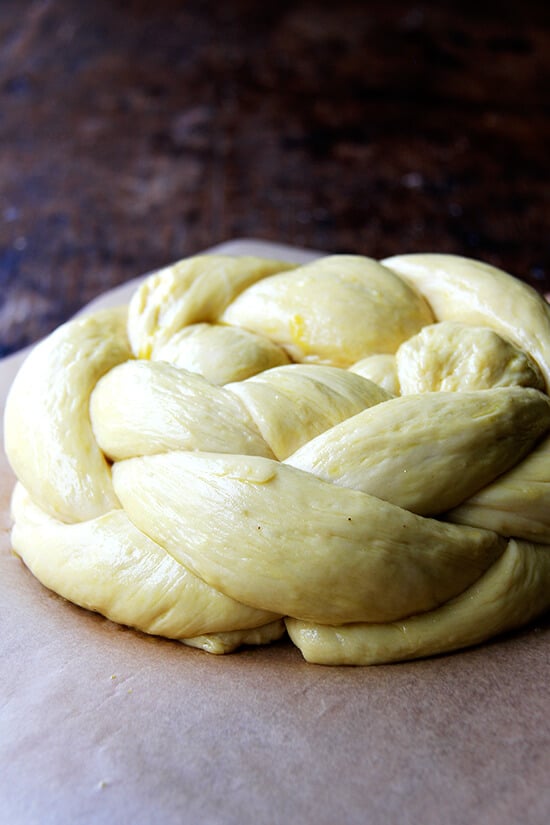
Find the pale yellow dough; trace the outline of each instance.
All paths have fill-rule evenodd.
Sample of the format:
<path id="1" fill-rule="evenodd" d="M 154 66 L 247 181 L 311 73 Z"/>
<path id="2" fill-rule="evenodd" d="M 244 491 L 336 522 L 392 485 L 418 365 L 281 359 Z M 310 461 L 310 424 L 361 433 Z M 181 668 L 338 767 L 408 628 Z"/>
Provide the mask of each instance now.
<path id="1" fill-rule="evenodd" d="M 438 654 L 480 643 L 491 637 L 527 623 L 548 609 L 548 590 L 550 575 L 550 554 L 548 547 L 511 540 L 506 551 L 477 582 L 461 594 L 438 609 L 397 622 L 385 624 L 351 624 L 339 627 L 317 625 L 290 618 L 285 619 L 290 636 L 309 662 L 334 665 L 365 665 L 406 660 Z"/>
<path id="2" fill-rule="evenodd" d="M 214 653 L 227 653 L 245 644 L 268 644 L 287 632 L 307 660 L 323 664 L 375 664 L 436 654 L 478 643 L 531 621 L 550 608 L 550 311 L 545 301 L 524 284 L 484 263 L 445 255 L 406 255 L 379 262 L 356 255 L 330 256 L 303 266 L 249 257 L 205 255 L 180 261 L 143 281 L 127 307 L 97 313 L 65 324 L 32 351 L 11 388 L 5 412 L 6 453 L 19 480 L 13 496 L 13 548 L 42 583 L 70 601 L 126 625 Z"/>
<path id="3" fill-rule="evenodd" d="M 237 602 L 210 587 L 177 562 L 161 547 L 138 530 L 123 510 L 112 510 L 93 520 L 76 524 L 66 524 L 50 516 L 34 504 L 22 485 L 16 485 L 12 501 L 12 510 L 15 522 L 12 534 L 13 547 L 31 570 L 45 585 L 76 604 L 101 613 L 113 621 L 131 625 L 147 633 L 156 634 L 186 642 L 187 638 L 222 633 L 240 634 L 261 628 L 279 626 L 281 636 L 283 631 L 279 617 L 267 611 L 253 609 Z"/>

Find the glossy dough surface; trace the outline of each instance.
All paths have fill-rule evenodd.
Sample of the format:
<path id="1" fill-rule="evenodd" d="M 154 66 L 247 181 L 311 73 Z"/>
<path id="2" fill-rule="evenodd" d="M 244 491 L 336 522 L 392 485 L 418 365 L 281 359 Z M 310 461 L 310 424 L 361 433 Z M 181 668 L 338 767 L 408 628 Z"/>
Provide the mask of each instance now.
<path id="1" fill-rule="evenodd" d="M 250 257 L 203 255 L 181 261 L 145 279 L 128 306 L 99 312 L 66 323 L 31 352 L 11 387 L 5 414 L 6 452 L 18 479 L 12 502 L 14 549 L 44 586 L 115 621 L 216 653 L 278 640 L 286 631 L 308 661 L 326 664 L 372 664 L 427 656 L 475 644 L 534 620 L 550 607 L 550 309 L 542 297 L 510 275 L 477 261 L 445 255 L 405 255 L 379 262 L 359 256 L 330 256 L 302 266 Z"/>

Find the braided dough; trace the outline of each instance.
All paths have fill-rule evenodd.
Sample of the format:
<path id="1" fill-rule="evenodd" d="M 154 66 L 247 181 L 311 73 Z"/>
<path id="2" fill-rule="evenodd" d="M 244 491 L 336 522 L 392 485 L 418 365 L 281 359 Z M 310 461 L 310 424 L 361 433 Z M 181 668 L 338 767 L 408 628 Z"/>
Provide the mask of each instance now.
<path id="1" fill-rule="evenodd" d="M 279 639 L 286 630 L 308 661 L 329 664 L 367 664 L 408 659 L 459 649 L 529 622 L 550 607 L 550 309 L 538 294 L 506 273 L 476 261 L 445 255 L 405 255 L 378 262 L 359 256 L 331 256 L 303 266 L 256 258 L 207 255 L 186 259 L 144 280 L 127 307 L 100 311 L 64 324 L 31 352 L 11 387 L 5 414 L 6 453 L 18 478 L 12 501 L 14 549 L 41 582 L 64 597 L 121 623 L 219 653 Z"/>

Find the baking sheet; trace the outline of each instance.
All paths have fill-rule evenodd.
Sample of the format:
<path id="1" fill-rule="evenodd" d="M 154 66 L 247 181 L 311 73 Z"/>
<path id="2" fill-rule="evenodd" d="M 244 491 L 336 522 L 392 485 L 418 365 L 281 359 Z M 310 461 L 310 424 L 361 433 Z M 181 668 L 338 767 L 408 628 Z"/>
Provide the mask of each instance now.
<path id="1" fill-rule="evenodd" d="M 9 550 L 9 497 L 14 480 L 2 451 L 0 459 L 0 821 L 13 825 L 59 823 L 260 823 L 377 823 L 465 824 L 546 825 L 550 818 L 550 733 L 548 691 L 550 680 L 550 625 L 548 621 L 476 649 L 424 661 L 368 668 L 332 668 L 307 664 L 289 642 L 218 657 L 123 628 L 68 603 L 43 588 Z M 257 254 L 300 261 L 316 256 L 314 252 L 240 239 L 215 249 L 233 254 Z M 0 403 L 3 409 L 7 389 L 21 360 L 20 355 L 0 361 Z M 93 306 L 125 302 L 131 284 L 109 293 Z"/>

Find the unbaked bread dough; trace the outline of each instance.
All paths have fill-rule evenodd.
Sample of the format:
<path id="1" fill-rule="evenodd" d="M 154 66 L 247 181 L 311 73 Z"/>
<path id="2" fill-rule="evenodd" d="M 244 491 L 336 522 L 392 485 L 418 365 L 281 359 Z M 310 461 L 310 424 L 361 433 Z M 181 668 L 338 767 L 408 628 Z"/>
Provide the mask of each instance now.
<path id="1" fill-rule="evenodd" d="M 409 659 L 459 649 L 532 621 L 550 607 L 550 310 L 543 297 L 506 273 L 479 262 L 448 255 L 405 255 L 378 262 L 361 256 L 333 255 L 302 266 L 257 258 L 204 255 L 184 260 L 143 280 L 127 306 L 101 311 L 68 322 L 32 350 L 11 387 L 5 411 L 5 450 L 18 479 L 12 501 L 12 547 L 41 582 L 69 600 L 124 624 L 216 653 L 279 639 L 286 631 L 308 661 L 326 664 L 369 664 Z"/>

